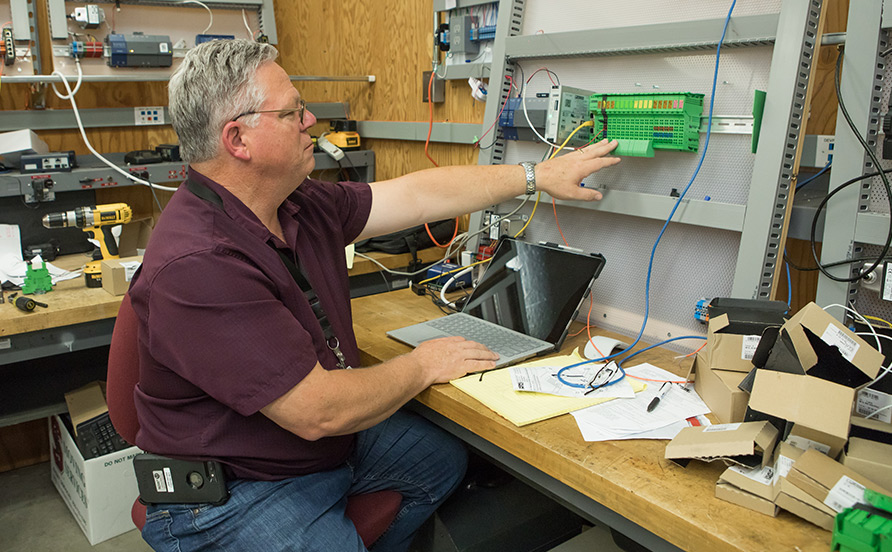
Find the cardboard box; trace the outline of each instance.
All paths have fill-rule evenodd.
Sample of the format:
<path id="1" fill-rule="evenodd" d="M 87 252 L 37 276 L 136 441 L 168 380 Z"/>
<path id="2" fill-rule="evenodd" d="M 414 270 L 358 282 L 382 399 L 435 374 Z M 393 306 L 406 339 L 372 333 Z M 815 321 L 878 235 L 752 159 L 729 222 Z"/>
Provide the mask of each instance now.
<path id="1" fill-rule="evenodd" d="M 747 375 L 742 373 L 720 370 L 714 370 L 708 367 L 702 351 L 697 354 L 694 367 L 696 373 L 695 382 L 695 389 L 698 394 L 709 407 L 720 423 L 726 424 L 743 421 L 749 396 L 747 393 L 738 388 L 739 383 Z"/>
<path id="2" fill-rule="evenodd" d="M 708 426 L 696 426 L 684 428 L 666 447 L 665 458 L 670 459 L 699 459 L 707 462 L 718 459 L 751 467 L 767 465 L 771 457 L 778 433 L 776 428 L 766 421 L 745 423 L 723 424 Z"/>
<path id="3" fill-rule="evenodd" d="M 849 441 L 847 449 L 841 460 L 842 464 L 850 469 L 887 489 L 892 489 L 892 445 L 863 439 L 853 436 Z"/>
<path id="4" fill-rule="evenodd" d="M 884 359 L 883 355 L 829 314 L 812 302 L 804 307 L 784 324 L 783 329 L 788 332 L 798 358 L 802 366 L 810 375 L 823 378 L 851 387 L 860 387 L 876 377 Z M 847 362 L 828 362 L 837 354 Z M 824 366 L 817 366 L 820 356 Z"/>
<path id="5" fill-rule="evenodd" d="M 87 384 L 73 391 L 67 392 L 64 396 L 74 430 L 75 436 L 77 433 L 77 428 L 80 424 L 103 414 L 108 411 L 105 393 L 105 382 L 96 381 Z"/>
<path id="6" fill-rule="evenodd" d="M 889 496 L 890 492 L 874 482 L 815 450 L 807 450 L 794 463 L 791 470 L 787 476 L 786 480 L 838 513 L 858 503 L 866 503 L 863 495 L 865 487 Z"/>
<path id="7" fill-rule="evenodd" d="M 134 219 L 130 223 L 123 225 L 118 241 L 119 257 L 141 256 L 144 255 L 145 249 L 149 241 L 154 224 L 153 218 L 143 218 L 141 219 Z"/>
<path id="8" fill-rule="evenodd" d="M 776 501 L 777 506 L 794 514 L 828 531 L 833 531 L 836 512 L 795 485 L 786 478 L 782 478 L 780 482 L 780 489 Z"/>
<path id="9" fill-rule="evenodd" d="M 815 377 L 761 369 L 756 371 L 754 383 L 748 406 L 747 418 L 758 418 L 758 413 L 779 418 L 787 423 L 781 427 L 781 440 L 785 440 L 790 433 L 830 447 L 829 455 L 835 458 L 841 451 L 848 437 L 849 423 L 855 393 L 854 389 Z"/>
<path id="10" fill-rule="evenodd" d="M 892 424 L 873 419 L 869 419 L 854 415 L 851 419 L 850 438 L 857 437 L 888 444 L 892 444 Z"/>
<path id="11" fill-rule="evenodd" d="M 52 416 L 49 421 L 49 437 L 53 460 L 50 462 L 51 480 L 89 541 L 93 545 L 135 528 L 130 515 L 131 508 L 138 495 L 136 480 L 132 465 L 132 458 L 141 452 L 136 446 L 100 457 L 84 461 L 68 428 L 59 416 Z"/>
<path id="12" fill-rule="evenodd" d="M 707 367 L 713 370 L 723 370 L 748 373 L 753 368 L 752 359 L 764 329 L 771 326 L 779 326 L 784 323 L 784 315 L 789 308 L 785 303 L 778 301 L 755 300 L 724 298 L 714 298 L 709 308 L 709 317 L 705 360 Z"/>
<path id="13" fill-rule="evenodd" d="M 143 256 L 132 256 L 115 259 L 106 259 L 101 262 L 102 280 L 102 286 L 104 290 L 111 294 L 116 296 L 125 294 L 128 290 L 133 276 L 143 261 Z"/>
<path id="14" fill-rule="evenodd" d="M 774 462 L 764 467 L 749 468 L 740 466 L 729 466 L 718 479 L 719 483 L 725 483 L 755 496 L 773 503 L 776 497 L 778 490 L 776 486 L 777 478 L 777 471 L 776 466 Z"/>
<path id="15" fill-rule="evenodd" d="M 733 503 L 769 516 L 776 517 L 778 512 L 778 508 L 773 501 L 760 497 L 719 480 L 716 485 L 715 497 Z"/>

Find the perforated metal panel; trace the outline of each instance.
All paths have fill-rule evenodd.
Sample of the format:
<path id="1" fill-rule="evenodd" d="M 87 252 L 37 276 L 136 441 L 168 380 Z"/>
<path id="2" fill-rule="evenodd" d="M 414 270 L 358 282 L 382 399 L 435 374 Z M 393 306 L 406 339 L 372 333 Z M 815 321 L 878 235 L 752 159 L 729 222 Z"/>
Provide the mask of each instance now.
<path id="1" fill-rule="evenodd" d="M 521 35 L 593 29 L 591 30 L 652 24 L 724 18 L 731 4 L 730 0 L 628 0 L 620 2 L 609 2 L 585 0 L 563 0 L 559 2 L 538 0 L 527 0 Z M 754 15 L 768 13 L 779 13 L 781 0 L 748 0 L 738 1 L 734 11 L 734 16 Z"/>

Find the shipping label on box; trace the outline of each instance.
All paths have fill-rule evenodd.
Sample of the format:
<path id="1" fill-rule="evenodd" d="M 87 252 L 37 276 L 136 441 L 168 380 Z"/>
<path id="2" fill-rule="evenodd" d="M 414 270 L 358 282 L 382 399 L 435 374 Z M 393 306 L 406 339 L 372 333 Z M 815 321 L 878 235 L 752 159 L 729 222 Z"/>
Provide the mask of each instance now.
<path id="1" fill-rule="evenodd" d="M 52 458 L 50 463 L 51 480 L 89 541 L 93 545 L 135 528 L 130 515 L 132 506 L 138 495 L 136 480 L 131 459 L 141 452 L 136 446 L 85 461 L 75 443 L 71 434 L 59 416 L 52 416 L 49 421 L 49 435 Z"/>
<path id="2" fill-rule="evenodd" d="M 849 468 L 815 450 L 810 450 L 804 452 L 793 465 L 792 469 L 786 479 L 837 513 L 860 502 L 864 502 L 864 489 L 869 488 L 875 491 L 889 495 L 889 491 Z"/>
<path id="3" fill-rule="evenodd" d="M 134 256 L 116 259 L 106 259 L 101 262 L 102 274 L 102 288 L 113 295 L 124 295 L 129 289 L 130 283 L 137 270 L 141 265 L 143 256 Z"/>

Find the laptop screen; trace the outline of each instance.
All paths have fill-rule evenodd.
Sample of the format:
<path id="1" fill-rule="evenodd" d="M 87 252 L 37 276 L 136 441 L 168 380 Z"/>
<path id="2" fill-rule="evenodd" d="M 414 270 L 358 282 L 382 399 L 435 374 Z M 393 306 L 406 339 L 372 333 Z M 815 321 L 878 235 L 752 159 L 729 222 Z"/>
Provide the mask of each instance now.
<path id="1" fill-rule="evenodd" d="M 602 255 L 590 255 L 550 246 L 526 243 L 512 238 L 502 238 L 484 274 L 463 308 L 462 312 L 546 341 L 558 345 L 586 292 L 603 267 L 605 261 Z"/>

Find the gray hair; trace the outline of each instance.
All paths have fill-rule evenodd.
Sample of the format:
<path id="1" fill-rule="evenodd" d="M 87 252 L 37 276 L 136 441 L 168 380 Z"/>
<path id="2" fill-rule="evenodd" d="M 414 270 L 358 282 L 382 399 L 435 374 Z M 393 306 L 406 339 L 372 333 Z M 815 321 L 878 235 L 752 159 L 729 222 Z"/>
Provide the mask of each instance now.
<path id="1" fill-rule="evenodd" d="M 272 45 L 243 39 L 208 41 L 190 50 L 179 67 L 171 77 L 168 85 L 170 117 L 173 127 L 179 138 L 181 154 L 185 162 L 194 163 L 213 159 L 218 153 L 220 135 L 225 124 L 242 113 L 259 109 L 265 100 L 265 91 L 254 77 L 261 64 L 277 59 L 278 51 Z M 243 122 L 253 127 L 260 116 L 252 115 L 244 118 Z"/>

